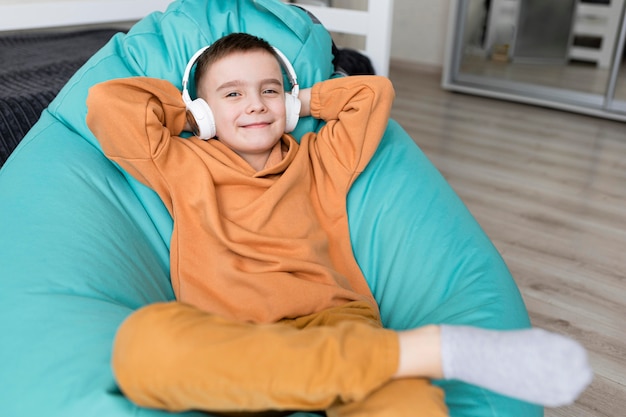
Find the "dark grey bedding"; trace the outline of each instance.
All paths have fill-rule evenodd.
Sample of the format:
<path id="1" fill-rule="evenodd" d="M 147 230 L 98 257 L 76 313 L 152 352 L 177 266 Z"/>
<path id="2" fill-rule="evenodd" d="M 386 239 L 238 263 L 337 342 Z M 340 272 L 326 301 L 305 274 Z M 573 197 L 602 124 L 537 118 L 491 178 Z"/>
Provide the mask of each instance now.
<path id="1" fill-rule="evenodd" d="M 119 30 L 106 28 L 85 30 L 19 33 L 0 36 L 0 168 L 10 154 L 37 120 L 42 112 L 74 73 Z"/>

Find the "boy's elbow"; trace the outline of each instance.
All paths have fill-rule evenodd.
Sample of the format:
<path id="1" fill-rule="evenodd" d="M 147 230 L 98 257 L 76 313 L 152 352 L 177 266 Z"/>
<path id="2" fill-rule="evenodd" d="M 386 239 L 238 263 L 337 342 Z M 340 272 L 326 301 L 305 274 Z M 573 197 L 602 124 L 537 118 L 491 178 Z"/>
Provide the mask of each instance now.
<path id="1" fill-rule="evenodd" d="M 107 89 L 101 82 L 100 84 L 96 84 L 89 88 L 87 97 L 86 101 L 87 113 L 87 120 L 88 122 L 92 119 L 94 114 L 97 113 L 102 112 L 105 107 L 106 107 L 105 103 L 107 102 Z"/>
<path id="2" fill-rule="evenodd" d="M 381 77 L 384 81 L 383 82 L 384 86 L 383 91 L 386 93 L 390 100 L 393 100 L 395 97 L 395 89 L 392 82 L 391 81 L 388 77 L 381 76 Z"/>
<path id="3" fill-rule="evenodd" d="M 387 101 L 392 102 L 395 97 L 395 90 L 393 84 L 389 78 L 384 76 L 377 75 L 373 76 L 374 80 L 378 93 L 383 99 L 383 101 Z"/>

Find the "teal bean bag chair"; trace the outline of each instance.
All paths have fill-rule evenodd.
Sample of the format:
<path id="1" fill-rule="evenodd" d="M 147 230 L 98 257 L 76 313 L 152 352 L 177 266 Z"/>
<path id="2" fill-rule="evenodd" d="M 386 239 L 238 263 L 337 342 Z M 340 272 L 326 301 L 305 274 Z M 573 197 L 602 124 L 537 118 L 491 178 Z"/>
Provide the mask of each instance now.
<path id="1" fill-rule="evenodd" d="M 263 36 L 289 56 L 303 88 L 332 75 L 331 41 L 327 31 L 299 9 L 274 0 L 180 0 L 172 3 L 166 12 L 150 14 L 125 34 L 118 34 L 71 78 L 0 171 L 0 355 L 3 359 L 0 375 L 0 409 L 5 417 L 161 416 L 171 414 L 136 407 L 118 391 L 109 365 L 112 341 L 119 324 L 134 310 L 146 304 L 175 298 L 169 282 L 169 240 L 173 221 L 158 197 L 105 158 L 85 123 L 87 89 L 94 84 L 112 78 L 141 75 L 165 78 L 180 86 L 185 63 L 196 50 L 229 32 L 244 31 Z M 385 326 L 400 329 L 431 323 L 460 323 L 500 329 L 528 327 L 529 318 L 517 288 L 497 251 L 450 187 L 400 126 L 391 120 L 376 156 L 349 193 L 349 218 L 355 255 L 379 302 Z M 544 414 L 541 408 L 454 381 L 437 381 L 444 389 L 452 417 L 536 417 Z M 295 136 L 320 126 L 311 118 L 301 121 Z M 192 412 L 188 416 L 207 416 Z"/>

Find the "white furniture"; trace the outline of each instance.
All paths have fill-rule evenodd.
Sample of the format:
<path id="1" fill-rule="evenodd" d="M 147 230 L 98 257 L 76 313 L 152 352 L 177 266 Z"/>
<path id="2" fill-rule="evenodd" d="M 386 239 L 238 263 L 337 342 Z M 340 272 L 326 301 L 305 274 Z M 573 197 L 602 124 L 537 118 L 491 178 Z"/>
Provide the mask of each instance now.
<path id="1" fill-rule="evenodd" d="M 393 0 L 369 0 L 367 11 L 333 7 L 317 6 L 304 2 L 297 5 L 306 9 L 316 16 L 320 21 L 330 32 L 334 32 L 355 35 L 365 36 L 365 49 L 361 52 L 370 58 L 377 74 L 387 76 L 389 72 L 389 65 L 392 29 L 393 5 Z"/>
<path id="2" fill-rule="evenodd" d="M 621 12 L 624 4 L 624 0 L 611 0 L 609 4 L 578 3 L 573 31 L 574 36 L 582 35 L 596 37 L 600 38 L 601 43 L 599 48 L 592 48 L 572 46 L 569 54 L 570 58 L 594 62 L 601 68 L 609 68 L 612 60 L 618 37 L 615 34 L 619 32 L 619 27 L 621 19 Z"/>

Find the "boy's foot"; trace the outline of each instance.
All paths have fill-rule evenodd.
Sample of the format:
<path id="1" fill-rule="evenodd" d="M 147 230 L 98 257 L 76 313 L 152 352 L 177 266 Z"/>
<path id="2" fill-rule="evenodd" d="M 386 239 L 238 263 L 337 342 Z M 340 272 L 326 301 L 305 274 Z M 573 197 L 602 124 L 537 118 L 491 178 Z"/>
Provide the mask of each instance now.
<path id="1" fill-rule="evenodd" d="M 537 328 L 506 331 L 496 331 L 467 326 L 441 325 L 441 347 L 443 375 L 447 379 L 455 379 L 486 388 L 499 393 L 529 402 L 551 407 L 556 407 L 573 403 L 593 379 L 593 372 L 588 362 L 586 350 L 577 342 L 569 338 Z"/>

